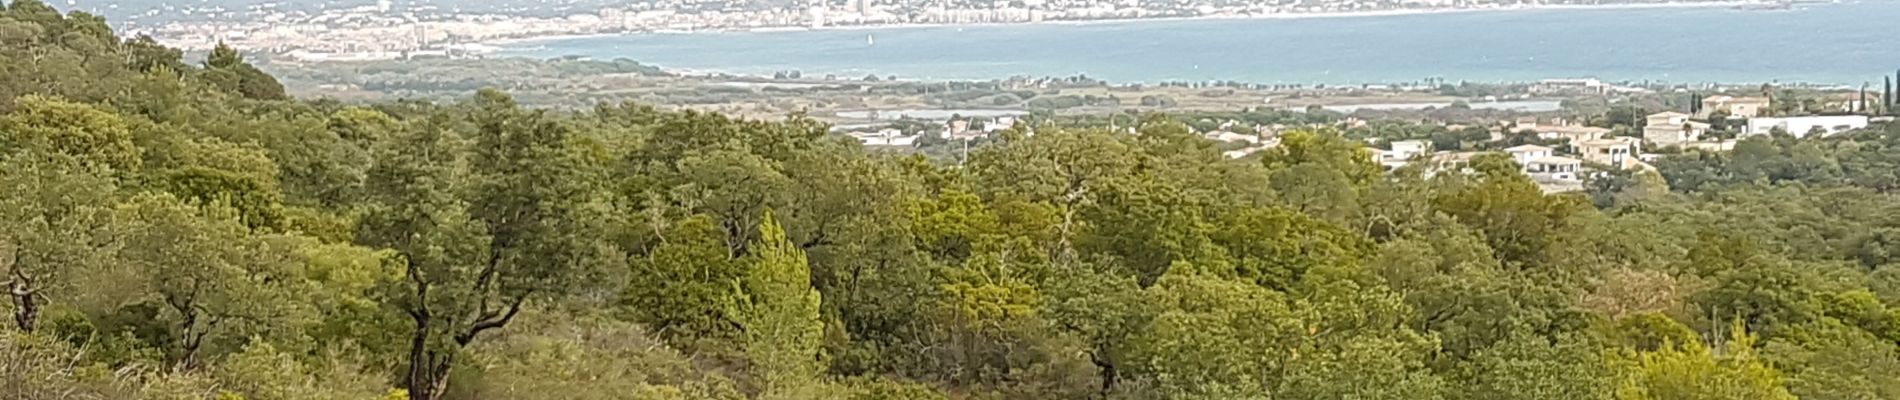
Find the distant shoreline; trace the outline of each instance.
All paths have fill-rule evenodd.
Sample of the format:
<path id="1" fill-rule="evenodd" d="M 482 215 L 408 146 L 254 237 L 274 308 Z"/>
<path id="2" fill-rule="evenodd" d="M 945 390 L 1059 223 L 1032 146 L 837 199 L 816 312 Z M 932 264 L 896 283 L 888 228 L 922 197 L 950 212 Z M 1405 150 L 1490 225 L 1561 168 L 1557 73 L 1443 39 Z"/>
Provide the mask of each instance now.
<path id="1" fill-rule="evenodd" d="M 1684 2 L 1594 5 L 1542 5 L 1498 7 L 1450 8 L 1336 12 L 1313 12 L 1134 18 L 1121 18 L 1086 20 L 1057 20 L 1038 22 L 934 23 L 909 23 L 829 26 L 818 28 L 787 26 L 738 29 L 712 29 L 685 31 L 653 31 L 550 35 L 482 40 L 475 44 L 505 48 L 522 45 L 567 40 L 612 37 L 630 37 L 651 35 L 796 32 L 828 30 L 865 31 L 930 28 L 1014 26 L 1023 25 L 1077 25 L 1128 24 L 1152 22 L 1214 20 L 1283 20 L 1337 18 L 1358 18 L 1489 12 L 1590 10 L 1669 9 L 1694 8 L 1724 8 L 1775 3 L 1760 1 L 1710 1 L 1706 2 Z"/>

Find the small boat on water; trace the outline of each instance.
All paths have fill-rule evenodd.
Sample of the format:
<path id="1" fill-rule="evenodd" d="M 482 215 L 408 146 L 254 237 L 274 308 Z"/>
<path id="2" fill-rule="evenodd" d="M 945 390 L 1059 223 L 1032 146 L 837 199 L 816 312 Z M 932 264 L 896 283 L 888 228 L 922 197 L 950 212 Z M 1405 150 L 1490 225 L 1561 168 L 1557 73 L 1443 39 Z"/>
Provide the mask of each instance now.
<path id="1" fill-rule="evenodd" d="M 874 46 L 875 44 L 874 35 L 871 35 L 867 34 L 867 46 Z"/>

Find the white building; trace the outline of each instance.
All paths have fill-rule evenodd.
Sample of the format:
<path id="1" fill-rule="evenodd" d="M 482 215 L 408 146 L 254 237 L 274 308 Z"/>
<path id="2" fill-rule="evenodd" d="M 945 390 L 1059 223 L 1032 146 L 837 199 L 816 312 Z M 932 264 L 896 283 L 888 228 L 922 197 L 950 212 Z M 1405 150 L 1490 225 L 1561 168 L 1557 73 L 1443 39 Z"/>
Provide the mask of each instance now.
<path id="1" fill-rule="evenodd" d="M 1682 146 L 1688 143 L 1697 141 L 1712 128 L 1710 124 L 1691 120 L 1688 114 L 1677 112 L 1662 112 L 1647 116 L 1644 131 L 1644 139 L 1660 147 Z"/>
<path id="2" fill-rule="evenodd" d="M 1391 150 L 1395 155 L 1402 159 L 1410 159 L 1416 155 L 1430 152 L 1432 147 L 1431 142 L 1424 140 L 1405 140 L 1391 142 Z"/>
<path id="3" fill-rule="evenodd" d="M 1528 165 L 1533 161 L 1542 158 L 1554 156 L 1554 149 L 1548 147 L 1533 145 L 1522 145 L 1505 149 L 1505 152 L 1511 155 L 1514 161 L 1522 165 Z"/>
<path id="4" fill-rule="evenodd" d="M 1580 179 L 1578 175 L 1582 165 L 1581 160 L 1558 156 L 1544 156 L 1524 163 L 1525 172 L 1534 178 L 1540 180 L 1575 181 Z"/>
<path id="5" fill-rule="evenodd" d="M 1571 144 L 1582 157 L 1584 161 L 1605 165 L 1615 168 L 1633 168 L 1641 165 L 1641 161 L 1638 157 L 1641 152 L 1641 140 L 1629 137 L 1613 137 L 1584 141 Z"/>
<path id="6" fill-rule="evenodd" d="M 998 117 L 992 122 L 985 125 L 983 129 L 987 132 L 993 132 L 1005 130 L 1013 128 L 1016 122 L 1016 118 L 1009 116 L 1001 116 L 1003 117 Z"/>
<path id="7" fill-rule="evenodd" d="M 1850 130 L 1863 128 L 1869 125 L 1869 117 L 1861 115 L 1846 115 L 1842 116 L 1813 116 L 1770 118 L 1754 118 L 1749 120 L 1742 132 L 1742 136 L 1766 135 L 1778 129 L 1798 138 L 1802 138 L 1812 133 L 1819 133 L 1823 136 L 1829 136 Z"/>
<path id="8" fill-rule="evenodd" d="M 1255 144 L 1259 143 L 1261 139 L 1259 135 L 1255 135 L 1245 134 L 1228 131 L 1216 131 L 1209 136 L 1209 139 L 1225 142 L 1243 142 Z"/>
<path id="9" fill-rule="evenodd" d="M 1553 140 L 1564 140 L 1570 142 L 1578 142 L 1606 137 L 1611 133 L 1610 129 L 1605 128 L 1574 125 L 1537 125 L 1532 128 L 1537 134 L 1540 139 Z"/>
<path id="10" fill-rule="evenodd" d="M 884 129 L 877 132 L 857 132 L 849 135 L 860 140 L 863 145 L 868 146 L 915 146 L 920 135 L 903 135 L 902 132 L 896 129 Z"/>
<path id="11" fill-rule="evenodd" d="M 1374 161 L 1389 169 L 1402 168 L 1420 154 L 1431 154 L 1431 142 L 1424 140 L 1391 141 L 1391 150 L 1367 147 L 1366 151 L 1370 152 Z"/>
<path id="12" fill-rule="evenodd" d="M 1530 92 L 1543 94 L 1550 93 L 1604 94 L 1610 91 L 1612 86 L 1597 79 L 1545 79 L 1530 87 Z"/>
<path id="13" fill-rule="evenodd" d="M 1763 110 L 1770 108 L 1771 100 L 1765 97 L 1738 97 L 1722 95 L 1718 95 L 1702 99 L 1702 109 L 1697 117 L 1709 118 L 1717 111 L 1726 112 L 1730 117 L 1753 118 L 1761 115 Z"/>

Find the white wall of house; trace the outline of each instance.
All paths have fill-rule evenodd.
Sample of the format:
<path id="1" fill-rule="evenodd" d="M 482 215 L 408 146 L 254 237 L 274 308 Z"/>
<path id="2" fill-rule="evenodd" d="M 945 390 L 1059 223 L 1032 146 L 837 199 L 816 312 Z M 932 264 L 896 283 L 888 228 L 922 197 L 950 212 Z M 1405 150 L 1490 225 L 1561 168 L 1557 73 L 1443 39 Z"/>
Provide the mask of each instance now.
<path id="1" fill-rule="evenodd" d="M 1869 125 L 1869 117 L 1857 115 L 1847 116 L 1819 116 L 1756 118 L 1750 119 L 1743 130 L 1742 135 L 1746 136 L 1770 134 L 1773 130 L 1778 128 L 1797 138 L 1806 137 L 1809 133 L 1819 129 L 1824 136 L 1829 136 L 1849 130 L 1863 128 Z"/>

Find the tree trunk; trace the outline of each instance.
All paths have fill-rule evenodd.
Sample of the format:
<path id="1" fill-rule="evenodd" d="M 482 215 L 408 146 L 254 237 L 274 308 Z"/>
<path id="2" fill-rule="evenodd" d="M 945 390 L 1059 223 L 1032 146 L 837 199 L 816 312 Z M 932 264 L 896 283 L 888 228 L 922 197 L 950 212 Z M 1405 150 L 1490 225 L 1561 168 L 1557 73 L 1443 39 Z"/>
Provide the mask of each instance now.
<path id="1" fill-rule="evenodd" d="M 15 318 L 17 327 L 23 332 L 31 332 L 35 331 L 40 306 L 37 301 L 36 294 L 29 290 L 22 290 L 22 286 L 16 283 L 12 291 L 16 306 Z"/>
<path id="2" fill-rule="evenodd" d="M 426 315 L 413 314 L 416 328 L 413 334 L 410 355 L 410 366 L 407 376 L 406 385 L 411 400 L 430 400 L 434 398 L 436 385 L 433 368 L 427 348 L 427 340 L 430 321 Z"/>
<path id="3" fill-rule="evenodd" d="M 1105 399 L 1109 398 L 1118 382 L 1118 371 L 1115 364 L 1105 356 L 1107 350 L 1098 350 L 1090 353 L 1091 362 L 1098 367 L 1101 383 L 1099 395 L 1101 399 Z"/>
<path id="4" fill-rule="evenodd" d="M 16 251 L 8 265 L 12 271 L 11 278 L 7 283 L 8 289 L 14 300 L 16 307 L 15 319 L 17 327 L 24 332 L 33 332 L 36 328 L 41 306 L 38 301 L 37 294 L 38 290 L 34 287 L 33 280 L 19 269 L 18 250 Z"/>

